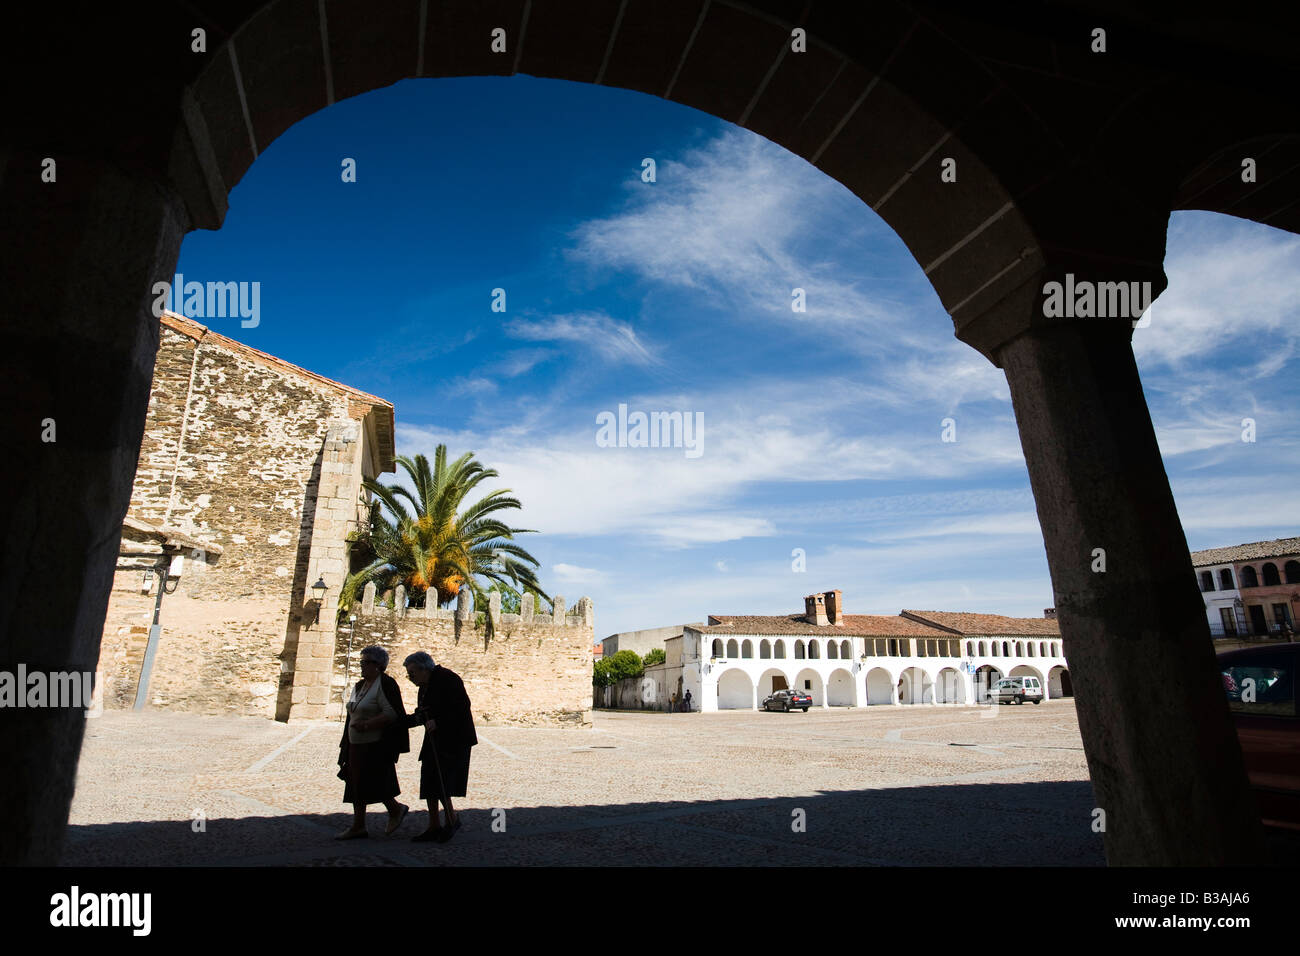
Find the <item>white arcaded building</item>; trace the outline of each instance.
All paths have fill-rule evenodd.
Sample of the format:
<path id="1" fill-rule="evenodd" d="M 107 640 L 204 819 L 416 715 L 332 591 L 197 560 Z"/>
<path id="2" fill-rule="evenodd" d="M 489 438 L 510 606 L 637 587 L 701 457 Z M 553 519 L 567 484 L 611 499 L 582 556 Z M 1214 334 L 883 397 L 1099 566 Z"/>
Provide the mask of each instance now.
<path id="1" fill-rule="evenodd" d="M 793 688 L 808 691 L 816 707 L 918 704 L 968 704 L 983 700 L 987 686 L 1005 676 L 1037 675 L 1049 699 L 1073 694 L 1054 611 L 1048 611 L 1043 618 L 1018 618 L 989 614 L 904 610 L 897 616 L 844 614 L 841 591 L 806 596 L 804 614 L 768 616 L 710 615 L 708 623 L 684 626 L 681 651 L 682 681 L 700 710 L 755 709 L 776 689 Z"/>

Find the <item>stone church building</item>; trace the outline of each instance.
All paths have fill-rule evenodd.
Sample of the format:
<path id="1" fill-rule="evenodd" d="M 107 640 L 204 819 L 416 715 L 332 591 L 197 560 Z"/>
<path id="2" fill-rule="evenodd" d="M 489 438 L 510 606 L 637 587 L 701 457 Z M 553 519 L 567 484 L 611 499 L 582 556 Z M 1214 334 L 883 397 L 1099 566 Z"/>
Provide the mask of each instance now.
<path id="1" fill-rule="evenodd" d="M 392 404 L 239 343 L 178 314 L 164 313 L 146 426 L 101 646 L 98 681 L 106 707 L 130 707 L 135 698 L 160 576 L 144 572 L 168 555 L 171 572 L 159 611 L 162 629 L 145 703 L 179 710 L 287 718 L 324 716 L 330 688 L 337 601 L 348 565 L 348 537 L 366 517 L 361 502 L 362 480 L 394 471 L 394 410 Z M 319 602 L 310 590 L 319 579 L 327 586 Z"/>

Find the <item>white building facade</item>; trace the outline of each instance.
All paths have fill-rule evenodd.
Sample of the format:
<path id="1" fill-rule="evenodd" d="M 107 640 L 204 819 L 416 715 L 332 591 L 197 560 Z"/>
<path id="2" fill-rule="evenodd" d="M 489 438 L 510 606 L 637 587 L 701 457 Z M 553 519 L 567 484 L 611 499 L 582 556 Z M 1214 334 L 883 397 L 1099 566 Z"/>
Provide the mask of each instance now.
<path id="1" fill-rule="evenodd" d="M 690 690 L 699 710 L 757 709 L 773 691 L 788 688 L 806 691 L 817 708 L 923 704 L 973 704 L 982 700 L 989 685 L 1005 676 L 1037 676 L 1048 699 L 1074 695 L 1060 636 L 1054 618 L 1009 618 L 998 615 L 905 611 L 897 617 L 843 614 L 837 591 L 823 595 L 834 610 L 822 624 L 815 608 L 807 615 L 764 617 L 709 617 L 709 624 L 685 626 L 682 641 L 682 685 Z"/>
<path id="2" fill-rule="evenodd" d="M 1217 639 L 1284 638 L 1293 633 L 1300 607 L 1300 536 L 1192 552 L 1192 562 L 1204 601 L 1211 635 Z"/>
<path id="3" fill-rule="evenodd" d="M 1198 584 L 1205 602 L 1207 617 L 1212 637 L 1231 637 L 1250 633 L 1232 562 L 1210 562 L 1212 563 L 1194 565 Z"/>

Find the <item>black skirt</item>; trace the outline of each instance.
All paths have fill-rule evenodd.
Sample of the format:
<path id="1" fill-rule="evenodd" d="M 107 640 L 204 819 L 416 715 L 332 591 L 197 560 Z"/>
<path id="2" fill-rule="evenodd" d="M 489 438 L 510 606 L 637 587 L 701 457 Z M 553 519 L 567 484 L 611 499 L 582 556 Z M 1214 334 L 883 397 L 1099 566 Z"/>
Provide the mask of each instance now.
<path id="1" fill-rule="evenodd" d="M 395 763 L 381 742 L 358 744 L 349 742 L 348 748 L 347 775 L 343 802 L 357 804 L 379 803 L 397 796 L 400 792 Z"/>
<path id="2" fill-rule="evenodd" d="M 436 750 L 437 762 L 433 759 L 433 754 L 426 753 L 421 763 L 421 778 L 420 799 L 437 800 L 440 796 L 437 773 L 440 766 L 448 796 L 466 796 L 471 749 L 467 747 L 459 750 Z"/>

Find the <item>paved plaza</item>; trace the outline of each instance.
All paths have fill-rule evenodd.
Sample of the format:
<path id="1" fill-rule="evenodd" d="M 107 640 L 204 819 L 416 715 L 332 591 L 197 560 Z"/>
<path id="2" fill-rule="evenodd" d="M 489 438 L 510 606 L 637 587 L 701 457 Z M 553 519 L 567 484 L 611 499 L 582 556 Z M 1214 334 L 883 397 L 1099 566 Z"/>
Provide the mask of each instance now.
<path id="1" fill-rule="evenodd" d="M 63 863 L 67 865 L 969 865 L 1103 865 L 1101 838 L 1091 830 L 1093 800 L 1072 700 L 994 707 L 908 706 L 791 713 L 666 714 L 596 711 L 592 730 L 482 726 L 471 766 L 469 795 L 460 802 L 465 826 L 447 845 L 409 842 L 428 823 L 424 805 L 417 802 L 419 729 L 412 732 L 413 753 L 402 757 L 397 770 L 411 814 L 395 836 L 382 836 L 386 815 L 377 804 L 369 819 L 372 839 L 343 842 L 330 839 L 350 823 L 335 765 L 341 726 L 333 721 L 287 725 L 263 719 L 110 711 L 88 723 Z"/>

